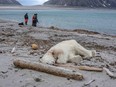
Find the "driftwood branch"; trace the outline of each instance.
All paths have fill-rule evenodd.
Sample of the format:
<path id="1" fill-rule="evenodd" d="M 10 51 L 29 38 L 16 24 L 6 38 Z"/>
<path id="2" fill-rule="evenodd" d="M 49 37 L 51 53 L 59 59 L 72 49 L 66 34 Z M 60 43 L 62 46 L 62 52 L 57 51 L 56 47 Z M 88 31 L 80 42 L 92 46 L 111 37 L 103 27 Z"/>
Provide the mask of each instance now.
<path id="1" fill-rule="evenodd" d="M 20 67 L 18 68 L 30 69 L 43 72 L 51 74 L 58 76 L 64 77 L 76 80 L 82 80 L 83 79 L 83 75 L 77 72 L 78 71 L 72 71 L 74 70 L 66 69 L 61 67 L 51 66 L 53 65 L 44 64 L 37 62 L 33 62 L 22 60 L 16 60 L 13 62 L 15 66 Z"/>
<path id="2" fill-rule="evenodd" d="M 78 69 L 82 70 L 91 71 L 102 72 L 104 70 L 101 68 L 94 67 L 86 66 L 78 66 Z"/>
<path id="3" fill-rule="evenodd" d="M 94 79 L 92 80 L 91 80 L 88 82 L 83 85 L 85 86 L 92 84 L 91 83 L 95 81 L 95 79 Z"/>
<path id="4" fill-rule="evenodd" d="M 78 70 L 78 69 L 87 71 L 91 71 L 102 72 L 103 70 L 104 69 L 95 67 L 85 66 L 75 66 L 71 64 L 56 64 L 55 66 L 63 67 L 66 68 L 74 70 Z"/>
<path id="5" fill-rule="evenodd" d="M 116 78 L 116 76 L 107 68 L 103 67 L 103 68 L 106 72 L 111 78 Z"/>

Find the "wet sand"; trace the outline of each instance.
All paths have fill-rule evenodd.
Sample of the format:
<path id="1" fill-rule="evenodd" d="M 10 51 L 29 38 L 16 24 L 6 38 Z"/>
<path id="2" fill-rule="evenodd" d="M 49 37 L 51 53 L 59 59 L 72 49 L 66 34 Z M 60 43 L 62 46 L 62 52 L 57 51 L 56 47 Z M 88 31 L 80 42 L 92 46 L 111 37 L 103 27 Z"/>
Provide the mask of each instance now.
<path id="1" fill-rule="evenodd" d="M 74 39 L 87 49 L 95 49 L 97 52 L 97 56 L 93 58 L 87 60 L 83 60 L 79 65 L 85 65 L 99 67 L 106 67 L 116 75 L 116 36 L 107 35 L 98 33 L 99 32 L 94 32 L 80 29 L 71 31 L 63 30 L 52 27 L 50 28 L 39 27 L 25 26 L 20 27 L 17 23 L 5 21 L 1 20 L 0 23 L 0 87 L 114 87 L 116 86 L 115 81 L 116 83 L 116 79 L 114 79 L 108 76 L 105 71 L 101 72 L 94 72 L 78 70 L 78 72 L 82 73 L 83 74 L 85 79 L 82 81 L 78 81 L 66 78 L 56 76 L 44 73 L 26 69 L 22 69 L 18 68 L 13 65 L 13 60 L 17 59 L 22 59 L 39 62 L 39 59 L 46 53 L 48 49 L 59 42 L 63 41 L 64 40 Z M 38 44 L 39 48 L 38 50 L 32 50 L 31 48 L 31 44 L 34 44 L 32 43 Z M 88 86 L 84 86 L 84 84 L 88 82 L 94 79 L 96 80 Z M 11 52 L 13 48 L 14 47 L 16 48 L 14 53 L 12 54 Z"/>

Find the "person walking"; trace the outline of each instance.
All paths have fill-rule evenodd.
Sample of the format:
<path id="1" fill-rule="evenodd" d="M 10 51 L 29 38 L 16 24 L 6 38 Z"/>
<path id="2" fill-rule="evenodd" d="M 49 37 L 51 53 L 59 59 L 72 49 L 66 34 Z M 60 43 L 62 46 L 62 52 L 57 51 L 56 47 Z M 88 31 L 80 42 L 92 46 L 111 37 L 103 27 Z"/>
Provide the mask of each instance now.
<path id="1" fill-rule="evenodd" d="M 27 12 L 24 16 L 25 21 L 25 25 L 27 25 L 28 21 L 28 14 Z"/>
<path id="2" fill-rule="evenodd" d="M 37 25 L 38 19 L 37 18 L 37 14 L 34 14 L 32 18 L 32 26 L 36 27 Z"/>

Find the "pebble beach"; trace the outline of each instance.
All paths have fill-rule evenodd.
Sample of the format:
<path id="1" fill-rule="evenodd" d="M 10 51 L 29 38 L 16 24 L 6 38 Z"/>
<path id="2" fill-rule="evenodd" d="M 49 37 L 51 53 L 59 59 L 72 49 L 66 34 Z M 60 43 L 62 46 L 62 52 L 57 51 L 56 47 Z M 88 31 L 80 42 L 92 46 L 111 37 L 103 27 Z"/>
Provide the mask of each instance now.
<path id="1" fill-rule="evenodd" d="M 89 31 L 85 29 L 66 30 L 55 28 L 54 26 L 50 27 L 33 27 L 29 25 L 25 26 L 19 26 L 17 22 L 8 21 L 2 20 L 0 20 L 0 87 L 115 87 L 116 85 L 115 83 L 116 79 L 116 36 L 114 35 L 101 34 L 100 32 Z M 92 49 L 97 51 L 97 56 L 90 59 L 83 59 L 79 65 L 98 67 L 104 68 L 102 67 L 104 67 L 108 68 L 114 75 L 115 77 L 113 78 L 108 75 L 107 74 L 104 70 L 101 72 L 86 71 L 78 70 L 79 73 L 83 74 L 84 78 L 84 80 L 80 81 L 70 79 L 56 76 L 45 73 L 27 69 L 22 69 L 14 66 L 13 61 L 17 59 L 21 59 L 28 60 L 34 62 L 39 62 L 39 59 L 53 46 L 62 41 L 67 40 L 71 40 L 69 39 L 73 39 L 75 40 L 87 49 Z M 33 50 L 31 47 L 32 44 L 37 44 L 39 48 L 37 50 Z M 95 81 L 88 85 L 84 85 L 87 83 L 92 80 L 94 80 Z M 13 52 L 12 53 L 13 48 L 15 48 Z"/>

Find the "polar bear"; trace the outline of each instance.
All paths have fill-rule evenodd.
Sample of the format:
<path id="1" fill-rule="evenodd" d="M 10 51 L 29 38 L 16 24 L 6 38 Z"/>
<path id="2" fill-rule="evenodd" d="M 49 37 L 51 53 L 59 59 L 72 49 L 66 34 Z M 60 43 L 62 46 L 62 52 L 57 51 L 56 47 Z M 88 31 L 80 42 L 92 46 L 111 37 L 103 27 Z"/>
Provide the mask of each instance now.
<path id="1" fill-rule="evenodd" d="M 78 63 L 84 56 L 84 58 L 91 57 L 95 56 L 96 52 L 95 50 L 88 50 L 86 49 L 77 42 L 75 41 L 77 40 L 65 40 L 67 41 L 63 41 L 50 48 L 47 52 L 40 60 L 42 63 L 50 64 L 61 63 L 73 62 Z"/>

